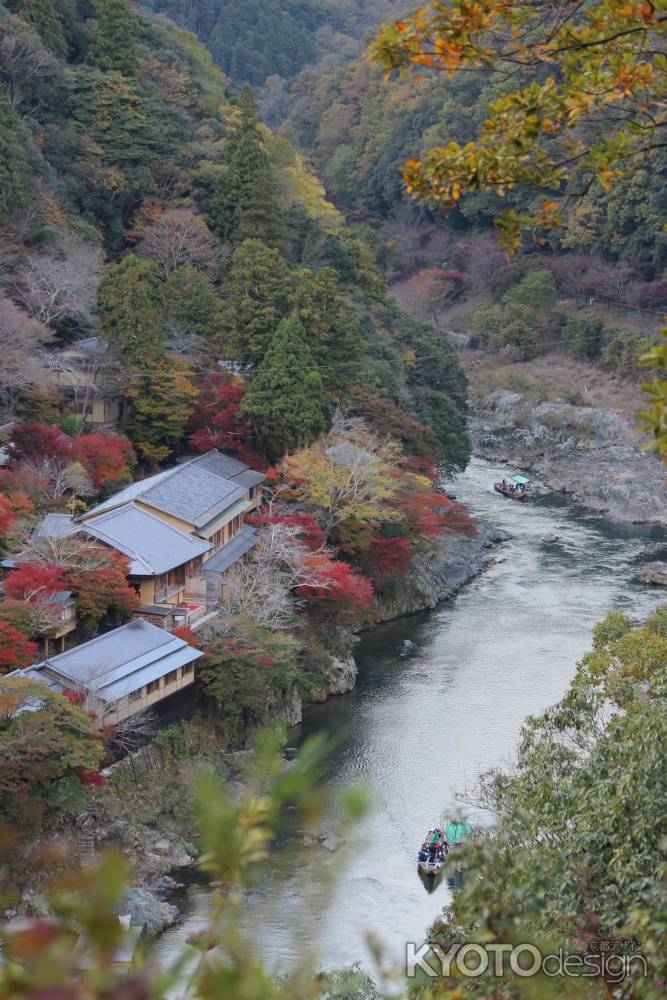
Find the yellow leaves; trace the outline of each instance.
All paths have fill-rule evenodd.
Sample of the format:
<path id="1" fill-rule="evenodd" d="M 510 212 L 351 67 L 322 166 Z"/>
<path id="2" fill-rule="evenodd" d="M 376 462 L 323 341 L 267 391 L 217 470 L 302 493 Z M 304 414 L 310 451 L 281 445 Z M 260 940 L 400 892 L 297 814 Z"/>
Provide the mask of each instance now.
<path id="1" fill-rule="evenodd" d="M 417 364 L 417 360 L 415 352 L 411 349 L 407 349 L 402 353 L 401 357 L 404 364 L 408 369 L 413 370 L 415 369 Z"/>

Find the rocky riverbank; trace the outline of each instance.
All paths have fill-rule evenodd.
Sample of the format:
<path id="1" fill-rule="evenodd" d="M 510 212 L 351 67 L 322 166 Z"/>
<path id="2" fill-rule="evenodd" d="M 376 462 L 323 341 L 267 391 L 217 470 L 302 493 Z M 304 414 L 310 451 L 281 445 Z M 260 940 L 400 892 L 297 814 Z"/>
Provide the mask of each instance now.
<path id="1" fill-rule="evenodd" d="M 233 794 L 243 792 L 245 771 L 251 751 L 223 752 L 204 744 L 196 756 L 177 754 L 164 760 L 164 750 L 154 754 L 150 747 L 140 753 L 130 767 L 127 761 L 120 766 L 126 775 L 114 774 L 109 787 L 96 791 L 86 811 L 65 834 L 74 844 L 85 841 L 92 856 L 107 849 L 121 850 L 133 874 L 133 883 L 121 905 L 121 911 L 131 916 L 133 924 L 144 925 L 149 933 L 158 933 L 180 920 L 180 911 L 173 901 L 179 886 L 179 869 L 193 868 L 197 859 L 196 832 L 192 824 L 190 802 L 191 775 L 193 767 L 208 767 L 220 774 Z M 383 600 L 378 621 L 385 621 L 436 607 L 438 603 L 451 597 L 493 561 L 492 547 L 508 539 L 509 535 L 481 521 L 473 538 L 446 530 L 436 542 L 435 551 L 416 558 L 407 578 L 392 596 Z M 304 706 L 353 690 L 358 675 L 353 649 L 357 639 L 351 632 L 340 632 L 334 645 L 341 651 L 323 664 L 317 682 L 304 697 L 296 688 L 290 689 L 272 709 L 272 718 L 289 727 L 301 722 Z M 25 887 L 22 899 L 12 916 L 46 912 L 38 884 Z"/>
<path id="2" fill-rule="evenodd" d="M 569 494 L 578 504 L 618 521 L 667 523 L 667 492 L 665 488 L 665 469 L 659 458 L 641 450 L 642 443 L 634 427 L 617 413 L 604 408 L 571 405 L 565 402 L 529 403 L 520 393 L 498 390 L 476 405 L 469 424 L 475 450 L 479 457 L 536 474 L 551 489 Z"/>
<path id="3" fill-rule="evenodd" d="M 182 816 L 161 819 L 160 829 L 105 819 L 103 810 L 97 820 L 98 843 L 117 842 L 130 861 L 137 882 L 126 899 L 127 910 L 137 922 L 144 922 L 153 929 L 161 929 L 179 920 L 179 911 L 169 900 L 175 882 L 169 881 L 180 866 L 195 863 L 194 831 L 184 824 Z M 436 607 L 438 603 L 451 597 L 467 583 L 483 572 L 494 558 L 490 549 L 508 539 L 509 535 L 484 522 L 479 522 L 476 536 L 470 537 L 447 531 L 437 540 L 435 553 L 415 559 L 411 572 L 397 593 L 384 601 L 380 609 L 380 620 L 384 621 Z M 356 639 L 351 633 L 339 636 L 341 648 L 348 647 L 351 652 L 332 657 L 321 673 L 321 682 L 304 700 L 296 689 L 291 690 L 276 709 L 281 721 L 289 726 L 298 724 L 308 703 L 321 702 L 330 697 L 350 691 L 356 685 L 357 667 L 352 651 Z M 206 762 L 224 775 L 230 788 L 240 791 L 243 787 L 243 773 L 249 751 L 221 755 Z"/>

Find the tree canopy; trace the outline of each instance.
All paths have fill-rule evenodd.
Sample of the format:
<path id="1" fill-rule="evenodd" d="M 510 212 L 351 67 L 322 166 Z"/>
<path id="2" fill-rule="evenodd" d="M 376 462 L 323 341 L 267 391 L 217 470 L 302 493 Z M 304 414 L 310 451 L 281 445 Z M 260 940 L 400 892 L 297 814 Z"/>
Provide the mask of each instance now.
<path id="1" fill-rule="evenodd" d="M 518 184 L 546 191 L 538 211 L 530 214 L 508 209 L 497 220 L 501 240 L 510 251 L 518 248 L 521 229 L 562 225 L 560 198 L 597 183 L 607 192 L 618 177 L 645 161 L 653 151 L 665 146 L 660 133 L 665 124 L 665 57 L 662 42 L 667 25 L 663 3 L 607 0 L 583 4 L 546 6 L 523 0 L 456 0 L 450 5 L 431 3 L 412 16 L 383 27 L 371 47 L 374 58 L 385 69 L 439 70 L 452 76 L 473 68 L 501 79 L 499 96 L 490 102 L 479 134 L 463 144 L 455 140 L 427 151 L 421 158 L 410 158 L 404 168 L 404 179 L 409 193 L 447 209 L 457 204 L 466 191 L 488 191 L 501 197 Z"/>

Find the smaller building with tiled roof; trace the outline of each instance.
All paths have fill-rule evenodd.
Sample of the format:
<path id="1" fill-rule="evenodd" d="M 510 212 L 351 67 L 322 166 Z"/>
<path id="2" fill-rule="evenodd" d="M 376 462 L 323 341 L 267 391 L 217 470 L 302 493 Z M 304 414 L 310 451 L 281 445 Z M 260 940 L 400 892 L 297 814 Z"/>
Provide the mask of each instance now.
<path id="1" fill-rule="evenodd" d="M 203 654 L 181 639 L 141 619 L 136 620 L 64 652 L 14 673 L 43 681 L 58 692 L 79 691 L 92 696 L 102 707 L 105 724 L 120 721 L 192 684 L 195 676 L 195 663 Z"/>

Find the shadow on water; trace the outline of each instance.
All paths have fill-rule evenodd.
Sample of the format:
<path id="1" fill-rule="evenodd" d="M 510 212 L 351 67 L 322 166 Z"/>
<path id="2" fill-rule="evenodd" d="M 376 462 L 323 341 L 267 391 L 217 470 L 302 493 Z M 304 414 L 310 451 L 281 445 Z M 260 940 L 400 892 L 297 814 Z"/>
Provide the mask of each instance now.
<path id="1" fill-rule="evenodd" d="M 662 601 L 660 593 L 635 583 L 636 561 L 644 545 L 667 537 L 660 528 L 612 523 L 575 510 L 562 495 L 538 494 L 522 506 L 494 494 L 491 483 L 508 472 L 476 459 L 451 489 L 475 513 L 513 536 L 495 552 L 496 562 L 455 598 L 432 612 L 390 622 L 364 634 L 355 651 L 360 674 L 354 691 L 307 710 L 300 730 L 290 735 L 290 743 L 321 730 L 341 738 L 331 756 L 329 783 L 333 789 L 358 783 L 368 790 L 373 806 L 346 848 L 345 861 L 331 889 L 324 889 L 313 876 L 322 859 L 317 851 L 298 850 L 286 878 L 268 878 L 248 894 L 245 906 L 246 930 L 255 937 L 263 957 L 275 968 L 288 967 L 297 955 L 312 948 L 327 965 L 347 965 L 366 958 L 366 934 L 373 931 L 384 943 L 388 958 L 400 962 L 407 941 L 419 942 L 455 889 L 456 878 L 442 878 L 430 888 L 420 885 L 415 855 L 424 833 L 443 817 L 458 811 L 457 791 L 473 785 L 480 769 L 511 764 L 522 724 L 527 715 L 540 712 L 562 696 L 583 653 L 590 647 L 592 626 L 613 609 L 643 619 Z M 163 946 L 167 953 L 204 919 L 207 894 L 198 888 L 186 924 L 165 935 Z M 407 638 L 417 647 L 413 655 L 401 658 L 398 650 Z M 483 812 L 472 809 L 467 817 L 479 823 L 489 822 Z"/>

